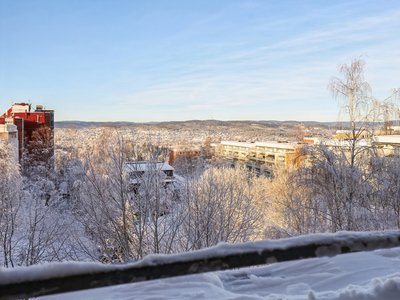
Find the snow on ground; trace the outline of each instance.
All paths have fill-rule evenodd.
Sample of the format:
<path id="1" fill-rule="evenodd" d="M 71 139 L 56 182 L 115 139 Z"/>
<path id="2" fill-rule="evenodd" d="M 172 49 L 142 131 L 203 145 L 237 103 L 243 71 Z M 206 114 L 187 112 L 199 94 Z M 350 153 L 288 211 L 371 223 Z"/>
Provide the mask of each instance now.
<path id="1" fill-rule="evenodd" d="M 125 299 L 218 299 L 283 299 L 294 300 L 307 299 L 311 300 L 318 299 L 336 299 L 340 300 L 351 299 L 369 300 L 400 299 L 400 248 L 389 249 L 340 255 L 333 257 L 324 257 L 272 264 L 267 266 L 246 268 L 230 271 L 216 272 L 157 280 L 83 291 L 56 295 L 38 298 L 43 300 L 84 299 Z"/>

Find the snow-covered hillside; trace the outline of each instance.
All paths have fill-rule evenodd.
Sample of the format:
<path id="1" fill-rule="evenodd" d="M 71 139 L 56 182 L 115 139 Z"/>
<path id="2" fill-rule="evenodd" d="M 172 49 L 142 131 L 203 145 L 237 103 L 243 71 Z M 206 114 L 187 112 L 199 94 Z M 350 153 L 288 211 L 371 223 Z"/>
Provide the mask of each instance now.
<path id="1" fill-rule="evenodd" d="M 247 268 L 231 271 L 217 272 L 158 280 L 63 294 L 39 298 L 44 300 L 59 299 L 188 299 L 308 299 L 367 299 L 371 300 L 400 299 L 400 248 L 389 249 L 340 255 L 332 258 L 324 257 L 272 264 L 267 266 Z"/>

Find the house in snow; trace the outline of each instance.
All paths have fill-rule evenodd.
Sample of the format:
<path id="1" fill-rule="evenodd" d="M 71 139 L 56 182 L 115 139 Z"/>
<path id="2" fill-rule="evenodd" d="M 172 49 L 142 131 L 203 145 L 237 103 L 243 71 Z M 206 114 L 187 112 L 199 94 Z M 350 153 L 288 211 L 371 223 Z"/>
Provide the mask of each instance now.
<path id="1" fill-rule="evenodd" d="M 172 184 L 176 181 L 174 175 L 174 168 L 167 163 L 154 161 L 136 161 L 132 162 L 125 162 L 125 170 L 129 175 L 131 187 L 136 191 L 138 186 L 146 181 L 147 182 L 161 183 L 166 187 Z"/>

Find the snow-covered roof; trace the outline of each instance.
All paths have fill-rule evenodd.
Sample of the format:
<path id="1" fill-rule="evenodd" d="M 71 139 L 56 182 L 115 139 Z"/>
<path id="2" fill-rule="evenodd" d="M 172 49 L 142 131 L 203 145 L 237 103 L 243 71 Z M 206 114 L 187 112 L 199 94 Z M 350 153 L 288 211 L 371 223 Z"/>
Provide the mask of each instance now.
<path id="1" fill-rule="evenodd" d="M 201 145 L 198 146 L 194 145 L 187 146 L 178 144 L 175 144 L 168 147 L 172 150 L 189 150 L 187 151 L 192 150 L 201 150 Z"/>
<path id="2" fill-rule="evenodd" d="M 327 146 L 340 147 L 349 147 L 352 145 L 353 141 L 352 140 L 334 139 L 324 140 L 320 139 L 322 140 L 314 141 L 315 144 L 322 144 Z M 356 144 L 356 147 L 361 147 L 368 146 L 369 144 L 369 142 L 367 140 L 363 139 L 359 140 L 358 140 Z"/>
<path id="3" fill-rule="evenodd" d="M 186 152 L 193 151 L 201 151 L 201 148 L 199 147 L 193 147 L 189 148 L 185 147 L 174 147 L 172 148 L 171 149 L 171 150 L 176 151 L 182 151 Z"/>
<path id="4" fill-rule="evenodd" d="M 273 141 L 268 141 L 266 142 L 255 142 L 256 146 L 272 148 L 285 149 L 294 149 L 299 144 L 292 142 L 289 143 Z"/>
<path id="5" fill-rule="evenodd" d="M 378 143 L 396 144 L 400 144 L 400 135 L 381 135 L 379 136 L 374 136 L 373 140 Z"/>
<path id="6" fill-rule="evenodd" d="M 222 141 L 221 144 L 224 145 L 235 146 L 240 147 L 251 148 L 255 148 L 256 146 L 283 149 L 294 149 L 295 146 L 297 146 L 297 143 L 291 142 L 290 143 L 274 141 L 258 142 L 252 143 L 248 142 L 228 141 Z"/>
<path id="7" fill-rule="evenodd" d="M 336 133 L 339 134 L 350 134 L 353 132 L 350 130 L 337 130 Z"/>
<path id="8" fill-rule="evenodd" d="M 167 163 L 161 162 L 152 162 L 142 161 L 140 162 L 129 162 L 125 163 L 125 170 L 129 172 L 140 171 L 156 170 L 161 171 L 166 171 L 170 170 L 172 171 L 175 169 Z"/>
<path id="9" fill-rule="evenodd" d="M 221 144 L 224 145 L 234 146 L 243 147 L 251 148 L 255 147 L 255 143 L 246 142 L 230 141 L 221 141 Z"/>

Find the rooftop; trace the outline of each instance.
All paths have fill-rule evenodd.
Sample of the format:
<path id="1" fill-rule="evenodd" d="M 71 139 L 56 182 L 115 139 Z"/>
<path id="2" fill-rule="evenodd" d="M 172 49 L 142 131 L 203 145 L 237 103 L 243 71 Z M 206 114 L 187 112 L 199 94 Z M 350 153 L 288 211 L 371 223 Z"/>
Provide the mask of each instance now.
<path id="1" fill-rule="evenodd" d="M 261 147 L 265 147 L 281 149 L 294 149 L 298 144 L 299 143 L 293 142 L 282 142 L 274 141 L 258 142 L 252 143 L 248 142 L 228 141 L 222 141 L 221 144 L 224 145 L 237 146 L 239 147 L 254 148 L 258 146 Z"/>
<path id="2" fill-rule="evenodd" d="M 373 140 L 378 143 L 387 143 L 400 144 L 400 135 L 382 135 L 380 136 L 374 136 Z"/>
<path id="3" fill-rule="evenodd" d="M 171 170 L 173 172 L 174 168 L 168 164 L 163 162 L 139 161 L 137 162 L 126 162 L 125 165 L 125 170 L 130 171 L 146 171 L 150 170 L 165 171 Z"/>

